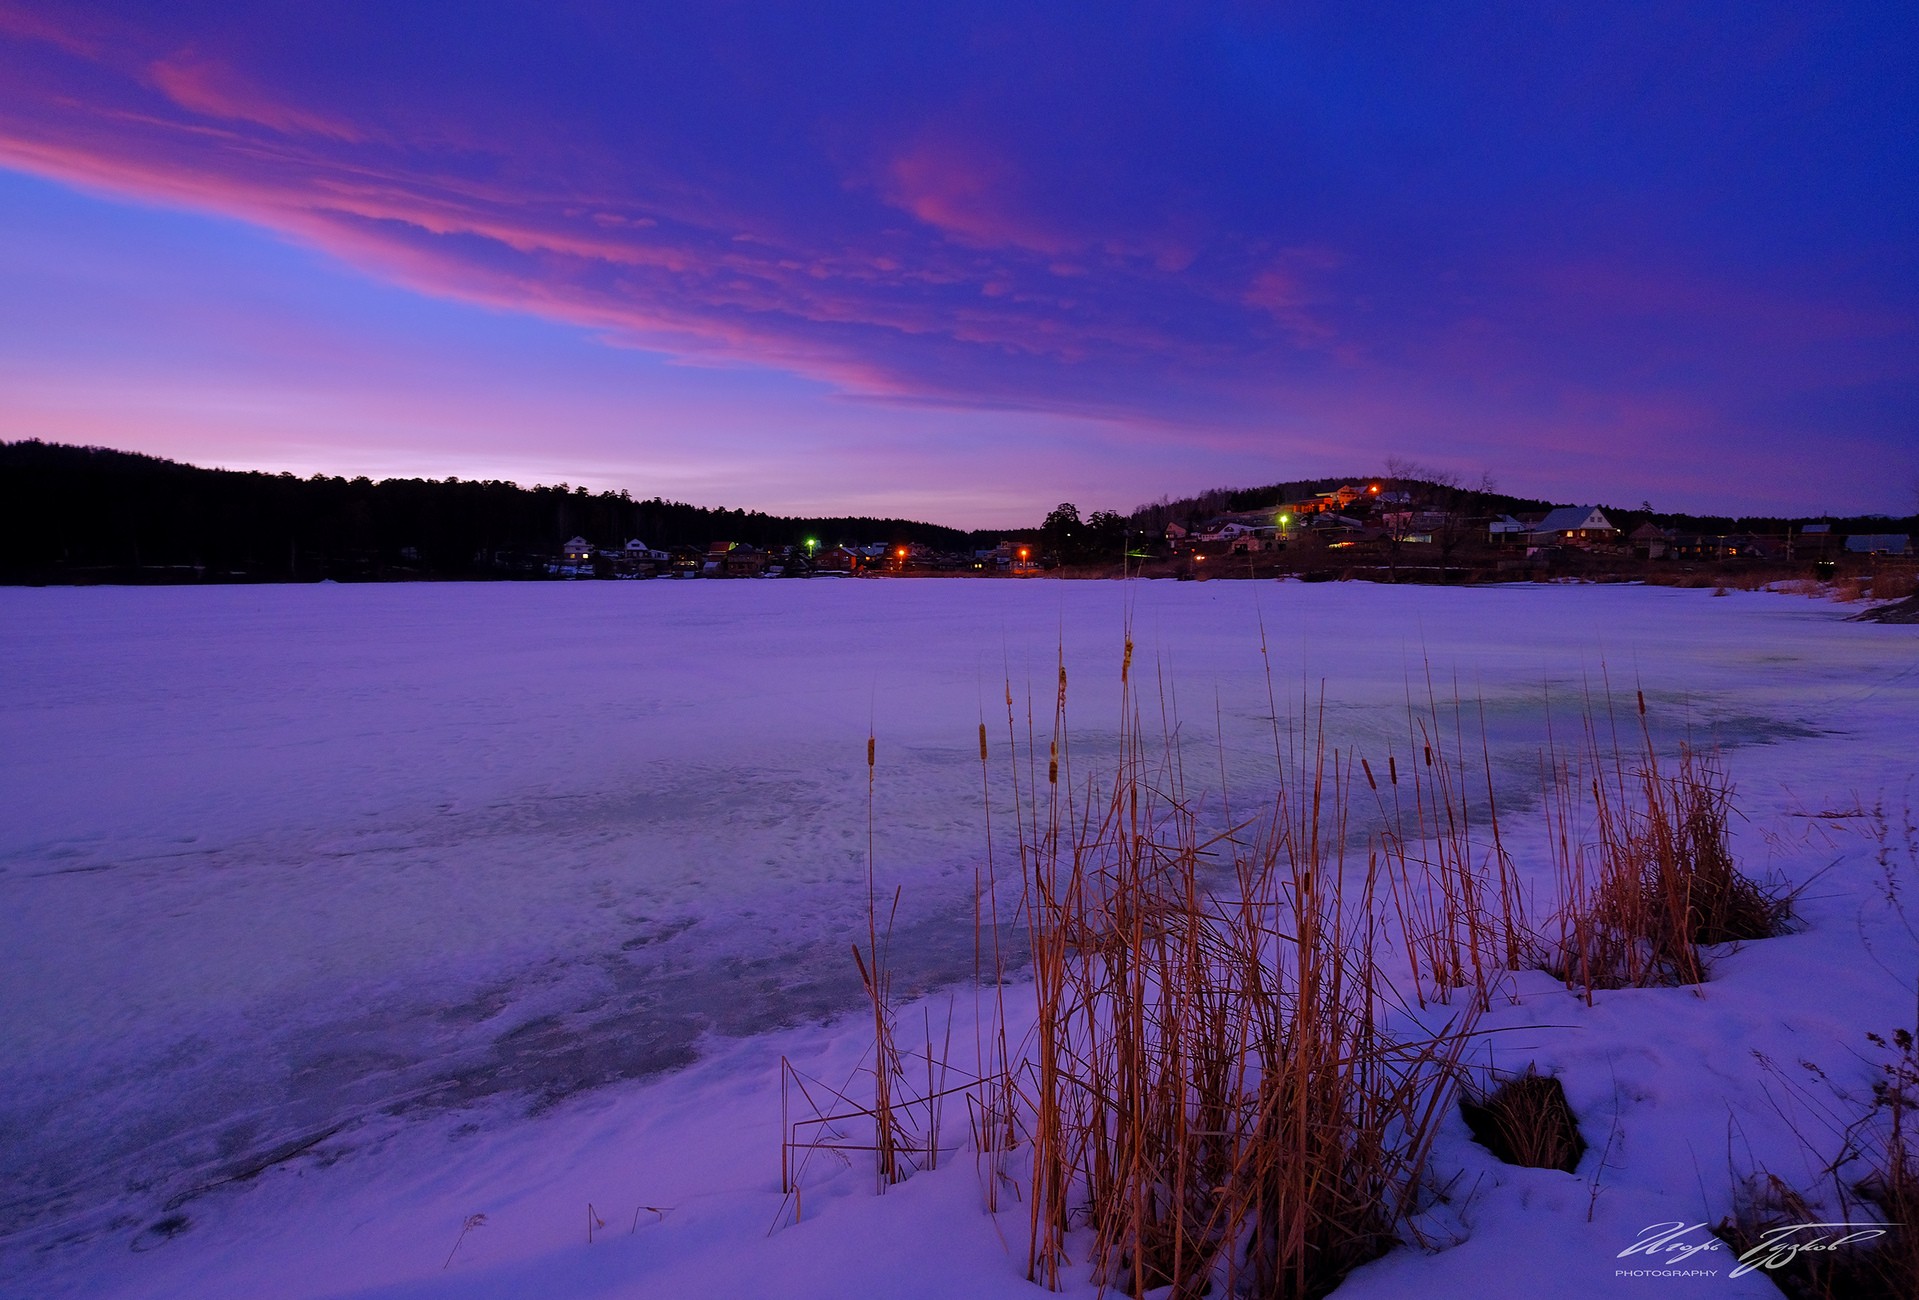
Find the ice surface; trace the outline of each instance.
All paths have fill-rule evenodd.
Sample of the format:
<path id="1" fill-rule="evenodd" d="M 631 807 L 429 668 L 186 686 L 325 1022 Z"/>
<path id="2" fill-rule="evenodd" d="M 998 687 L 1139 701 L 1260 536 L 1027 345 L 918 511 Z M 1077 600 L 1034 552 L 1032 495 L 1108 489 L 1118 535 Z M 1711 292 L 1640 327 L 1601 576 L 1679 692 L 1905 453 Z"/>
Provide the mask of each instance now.
<path id="1" fill-rule="evenodd" d="M 335 1161 L 386 1142 L 444 1141 L 442 1115 L 501 1135 L 523 1115 L 619 1080 L 639 1080 L 720 1050 L 712 1035 L 754 1035 L 846 1010 L 859 990 L 846 945 L 864 932 L 869 727 L 877 739 L 872 839 L 883 891 L 903 886 L 897 957 L 907 991 L 971 971 L 973 873 L 983 843 L 977 725 L 1003 743 L 1009 684 L 1022 728 L 1030 696 L 1045 725 L 1061 655 L 1069 666 L 1076 755 L 1092 761 L 1109 742 L 1121 644 L 1130 621 L 1139 665 L 1175 695 L 1182 739 L 1241 794 L 1257 794 L 1272 750 L 1272 683 L 1282 724 L 1325 699 L 1328 734 L 1362 754 L 1405 745 L 1407 696 L 1465 697 L 1500 770 L 1522 787 L 1545 730 L 1545 702 L 1644 686 L 1667 738 L 1685 731 L 1732 748 L 1744 806 L 1774 819 L 1902 788 L 1919 698 L 1912 632 L 1842 623 L 1830 606 L 1786 597 L 1618 587 L 1525 586 L 1463 590 L 1330 584 L 877 581 L 0 590 L 0 1131 L 0 1261 L 49 1280 L 100 1243 L 143 1260 L 193 1249 L 151 1232 L 212 1187 L 250 1185 L 308 1146 Z"/>

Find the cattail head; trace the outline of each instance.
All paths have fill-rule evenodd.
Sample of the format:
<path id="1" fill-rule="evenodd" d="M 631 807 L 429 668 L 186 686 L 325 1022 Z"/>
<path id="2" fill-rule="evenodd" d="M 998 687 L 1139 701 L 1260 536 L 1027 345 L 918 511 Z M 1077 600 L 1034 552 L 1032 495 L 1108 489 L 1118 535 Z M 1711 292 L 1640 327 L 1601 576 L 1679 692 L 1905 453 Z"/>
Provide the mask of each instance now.
<path id="1" fill-rule="evenodd" d="M 875 737 L 869 735 L 867 743 L 866 756 L 869 769 L 873 768 L 875 764 Z"/>
<path id="2" fill-rule="evenodd" d="M 978 728 L 979 757 L 983 764 L 988 761 L 987 732 L 986 725 L 982 722 Z"/>

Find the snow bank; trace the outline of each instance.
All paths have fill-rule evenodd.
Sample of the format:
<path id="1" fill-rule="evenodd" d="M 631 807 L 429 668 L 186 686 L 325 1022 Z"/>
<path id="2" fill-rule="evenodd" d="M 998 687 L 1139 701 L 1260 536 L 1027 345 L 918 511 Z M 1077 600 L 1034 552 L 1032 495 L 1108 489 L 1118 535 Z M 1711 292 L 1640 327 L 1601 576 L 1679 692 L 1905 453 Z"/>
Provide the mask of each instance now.
<path id="1" fill-rule="evenodd" d="M 1282 718 L 1326 695 L 1328 734 L 1363 754 L 1404 736 L 1407 694 L 1482 699 L 1498 771 L 1522 785 L 1544 730 L 1544 702 L 1643 684 L 1663 725 L 1727 746 L 1748 869 L 1811 887 L 1802 932 L 1723 957 L 1703 990 L 1620 991 L 1588 1009 L 1541 975 L 1494 1013 L 1493 1059 L 1559 1069 L 1592 1148 L 1577 1175 L 1500 1167 L 1456 1125 L 1435 1159 L 1452 1192 L 1433 1214 L 1436 1254 L 1402 1250 L 1354 1275 L 1353 1295 L 1599 1293 L 1640 1284 L 1619 1254 L 1648 1223 L 1716 1217 L 1730 1204 L 1728 1133 L 1781 1174 L 1804 1162 L 1776 1103 L 1807 1060 L 1856 1093 L 1866 1086 L 1863 1033 L 1909 1022 L 1919 954 L 1878 893 L 1869 809 L 1910 804 L 1919 679 L 1910 629 L 1847 624 L 1829 608 L 1783 596 L 1614 587 L 1386 588 L 1343 584 L 871 582 L 0 591 L 0 644 L 11 688 L 0 708 L 0 989 L 0 1277 L 9 1293 L 163 1296 L 1025 1295 L 1023 1208 L 987 1217 L 970 1157 L 875 1197 L 869 1170 L 846 1168 L 809 1182 L 803 1223 L 778 1229 L 778 1060 L 849 1076 L 862 1053 L 857 994 L 847 943 L 864 928 L 867 732 L 877 735 L 875 839 L 882 886 L 902 885 L 901 980 L 931 991 L 971 971 L 973 868 L 982 846 L 977 724 L 1003 734 L 1006 685 L 1046 717 L 1061 652 L 1073 680 L 1076 755 L 1094 762 L 1107 742 L 1124 625 L 1175 700 L 1183 736 L 1242 794 L 1256 794 L 1272 753 L 1272 680 Z M 1656 1284 L 1763 1295 L 1723 1276 Z M 970 994 L 950 1004 L 966 1042 Z M 586 1242 L 589 1202 L 607 1226 Z"/>

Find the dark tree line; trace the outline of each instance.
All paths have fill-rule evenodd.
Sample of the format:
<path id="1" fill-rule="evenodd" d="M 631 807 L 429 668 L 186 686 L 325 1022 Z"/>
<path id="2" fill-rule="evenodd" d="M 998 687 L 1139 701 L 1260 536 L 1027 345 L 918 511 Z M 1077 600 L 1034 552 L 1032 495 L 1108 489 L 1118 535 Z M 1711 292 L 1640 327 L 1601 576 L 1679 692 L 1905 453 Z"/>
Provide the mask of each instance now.
<path id="1" fill-rule="evenodd" d="M 659 550 L 726 540 L 779 548 L 804 543 L 921 543 L 949 551 L 991 543 L 977 534 L 902 519 L 802 518 L 697 506 L 563 485 L 527 487 L 504 481 L 340 478 L 206 469 L 136 453 L 27 441 L 0 444 L 0 581 L 175 580 L 215 579 L 296 580 L 428 577 L 488 577 L 530 570 L 575 534 L 603 547 L 638 539 Z"/>
<path id="2" fill-rule="evenodd" d="M 1042 545 L 1046 553 L 1062 564 L 1114 563 L 1120 561 L 1128 536 L 1128 521 L 1113 511 L 1095 511 L 1082 519 L 1074 503 L 1062 503 L 1047 515 L 1040 529 Z"/>

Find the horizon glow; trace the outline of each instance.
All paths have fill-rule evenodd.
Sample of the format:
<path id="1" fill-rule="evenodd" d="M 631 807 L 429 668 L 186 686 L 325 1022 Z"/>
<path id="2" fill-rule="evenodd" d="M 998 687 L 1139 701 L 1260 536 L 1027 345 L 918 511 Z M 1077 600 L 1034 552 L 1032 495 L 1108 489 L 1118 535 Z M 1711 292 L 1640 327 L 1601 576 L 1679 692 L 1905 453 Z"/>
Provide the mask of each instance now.
<path id="1" fill-rule="evenodd" d="M 970 528 L 1031 525 L 1060 500 L 1121 512 L 1165 494 L 1379 470 L 1394 456 L 1534 498 L 1723 514 L 1908 513 L 1919 507 L 1919 98 L 1905 67 L 1919 29 L 1911 7 L 1736 4 L 1413 14 L 1391 5 L 1063 10 L 706 4 L 650 13 L 611 3 L 278 6 L 0 3 L 0 437 L 93 443 L 232 468 L 570 483 L 773 513 L 897 515 Z"/>

